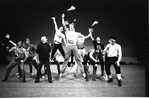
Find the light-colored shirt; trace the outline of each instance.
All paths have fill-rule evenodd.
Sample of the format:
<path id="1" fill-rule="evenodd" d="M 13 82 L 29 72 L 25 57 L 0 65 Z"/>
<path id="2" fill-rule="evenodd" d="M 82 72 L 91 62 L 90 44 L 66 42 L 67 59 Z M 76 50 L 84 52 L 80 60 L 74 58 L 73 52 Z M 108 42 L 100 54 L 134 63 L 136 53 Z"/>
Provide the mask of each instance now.
<path id="1" fill-rule="evenodd" d="M 62 43 L 62 39 L 65 38 L 65 35 L 58 30 L 57 30 L 54 37 L 54 43 L 58 44 L 61 43 Z"/>
<path id="2" fill-rule="evenodd" d="M 122 55 L 122 53 L 121 46 L 119 44 L 115 43 L 114 45 L 110 44 L 107 44 L 107 45 L 104 50 L 107 54 L 107 57 L 116 57 L 120 58 L 119 61 L 121 59 Z"/>
<path id="3" fill-rule="evenodd" d="M 83 48 L 84 46 L 85 36 L 81 34 L 77 36 L 77 44 L 78 48 Z"/>
<path id="4" fill-rule="evenodd" d="M 77 36 L 81 34 L 80 33 L 73 31 L 68 31 L 66 32 L 67 44 L 70 45 L 76 45 L 77 40 Z"/>
<path id="5" fill-rule="evenodd" d="M 24 56 L 26 52 L 25 48 L 20 47 L 22 48 L 17 47 L 13 47 L 8 51 L 12 52 L 10 51 L 14 51 L 15 57 L 21 58 L 24 53 Z"/>

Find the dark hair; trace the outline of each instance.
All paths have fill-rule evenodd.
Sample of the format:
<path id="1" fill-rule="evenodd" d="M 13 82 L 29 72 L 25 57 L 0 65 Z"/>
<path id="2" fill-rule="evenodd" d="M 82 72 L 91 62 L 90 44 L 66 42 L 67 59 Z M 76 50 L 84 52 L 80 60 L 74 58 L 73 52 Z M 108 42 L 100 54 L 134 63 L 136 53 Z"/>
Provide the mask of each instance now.
<path id="1" fill-rule="evenodd" d="M 28 39 L 28 41 L 32 41 L 28 38 L 26 38 L 26 42 Z"/>
<path id="2" fill-rule="evenodd" d="M 115 36 L 110 36 L 109 40 L 110 39 L 113 39 L 117 41 L 117 37 Z"/>
<path id="3" fill-rule="evenodd" d="M 20 42 L 22 42 L 21 47 L 24 41 L 22 40 L 17 40 L 17 45 L 18 47 L 18 42 L 22 41 Z"/>

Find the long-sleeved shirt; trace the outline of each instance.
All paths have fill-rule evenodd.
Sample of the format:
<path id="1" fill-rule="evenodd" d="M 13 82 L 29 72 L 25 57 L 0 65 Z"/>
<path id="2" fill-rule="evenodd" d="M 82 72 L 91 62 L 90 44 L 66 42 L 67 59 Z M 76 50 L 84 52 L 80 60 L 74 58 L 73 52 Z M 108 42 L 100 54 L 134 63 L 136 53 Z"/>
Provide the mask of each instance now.
<path id="1" fill-rule="evenodd" d="M 13 47 L 9 50 L 10 52 L 13 51 L 15 56 L 15 60 L 16 59 L 22 60 L 25 59 L 25 54 L 26 50 L 22 47 L 18 47 L 17 46 Z"/>
<path id="2" fill-rule="evenodd" d="M 39 60 L 49 60 L 50 56 L 51 47 L 50 46 L 48 43 L 42 43 L 42 41 L 39 45 L 38 43 L 37 49 L 36 53 L 37 52 L 39 56 Z"/>

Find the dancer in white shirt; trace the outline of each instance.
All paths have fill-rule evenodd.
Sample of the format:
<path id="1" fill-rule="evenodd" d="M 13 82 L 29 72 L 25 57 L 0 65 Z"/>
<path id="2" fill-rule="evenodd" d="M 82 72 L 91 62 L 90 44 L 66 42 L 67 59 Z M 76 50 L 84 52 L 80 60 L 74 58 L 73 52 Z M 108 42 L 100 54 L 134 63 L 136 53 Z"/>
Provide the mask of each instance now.
<path id="1" fill-rule="evenodd" d="M 65 59 L 65 53 L 62 46 L 62 38 L 64 41 L 65 45 L 68 45 L 66 44 L 65 35 L 61 32 L 63 32 L 63 27 L 60 27 L 58 30 L 57 22 L 56 24 L 55 17 L 52 17 L 55 27 L 55 34 L 54 39 L 54 43 L 51 55 L 51 59 L 53 59 L 54 55 L 58 48 L 61 53 L 64 59 Z"/>
<path id="2" fill-rule="evenodd" d="M 106 73 L 108 77 L 108 81 L 106 82 L 112 82 L 113 80 L 110 69 L 111 65 L 114 65 L 114 69 L 115 68 L 118 80 L 118 86 L 122 86 L 122 81 L 121 74 L 120 63 L 122 56 L 122 51 L 121 47 L 117 42 L 116 44 L 117 37 L 113 36 L 111 36 L 109 40 L 110 43 L 108 44 L 107 45 L 104 50 L 105 56 L 105 65 Z"/>

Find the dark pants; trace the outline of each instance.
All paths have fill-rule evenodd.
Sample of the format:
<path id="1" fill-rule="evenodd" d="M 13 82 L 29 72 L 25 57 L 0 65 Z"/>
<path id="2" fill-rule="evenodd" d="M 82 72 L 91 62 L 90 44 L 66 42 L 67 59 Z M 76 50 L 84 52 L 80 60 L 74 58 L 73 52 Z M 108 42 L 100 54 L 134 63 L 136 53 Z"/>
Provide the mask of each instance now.
<path id="1" fill-rule="evenodd" d="M 61 53 L 64 59 L 65 59 L 65 52 L 64 51 L 61 43 L 59 44 L 55 44 L 55 42 L 52 50 L 51 59 L 53 59 L 54 55 L 58 48 Z"/>
<path id="2" fill-rule="evenodd" d="M 117 64 L 114 63 L 119 59 L 116 57 L 106 57 L 105 60 L 105 66 L 106 74 L 109 76 L 111 74 L 110 67 L 111 69 L 111 65 L 115 65 L 114 66 L 116 73 L 117 74 L 121 74 L 120 67 L 120 65 L 118 68 Z"/>
<path id="3" fill-rule="evenodd" d="M 54 56 L 54 61 L 57 65 L 58 75 L 60 74 L 60 64 L 58 60 L 57 61 L 55 57 Z"/>
<path id="4" fill-rule="evenodd" d="M 51 72 L 49 61 L 50 60 L 39 60 L 40 62 L 38 66 L 38 68 L 36 78 L 35 80 L 38 81 L 40 80 L 40 72 L 43 65 L 47 68 L 46 69 L 48 77 L 48 81 L 52 81 Z"/>
<path id="5" fill-rule="evenodd" d="M 19 76 L 21 77 L 22 75 L 24 81 L 25 77 L 24 74 L 25 76 L 24 72 L 25 74 L 24 69 L 24 64 L 20 62 L 22 61 L 14 59 L 8 64 L 8 66 L 6 68 L 5 78 L 8 79 L 10 73 L 13 68 L 18 65 Z"/>
<path id="6" fill-rule="evenodd" d="M 87 64 L 89 60 L 90 64 L 94 65 L 93 66 L 93 78 L 97 78 L 96 77 L 97 66 L 95 66 L 96 62 L 92 59 L 89 57 L 89 54 L 85 54 L 84 57 L 84 68 L 86 76 L 86 80 L 88 80 L 88 70 L 89 66 L 88 68 Z M 100 57 L 98 57 L 100 61 L 101 67 L 101 76 L 104 76 L 104 62 L 101 54 Z"/>
<path id="7" fill-rule="evenodd" d="M 38 66 L 36 61 L 32 59 L 34 58 L 32 57 L 28 57 L 24 63 L 29 65 L 30 69 L 30 73 L 34 72 L 32 71 L 32 67 L 33 65 L 35 69 L 38 70 Z M 42 76 L 41 70 L 40 72 L 40 76 Z"/>

